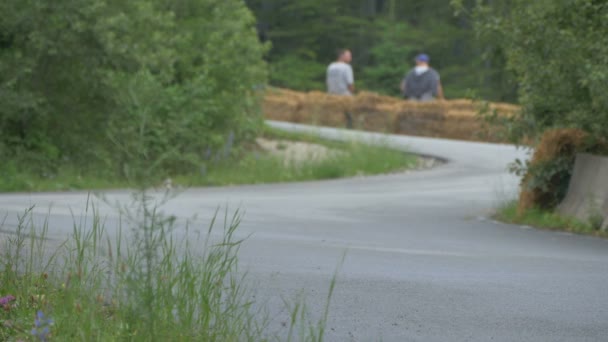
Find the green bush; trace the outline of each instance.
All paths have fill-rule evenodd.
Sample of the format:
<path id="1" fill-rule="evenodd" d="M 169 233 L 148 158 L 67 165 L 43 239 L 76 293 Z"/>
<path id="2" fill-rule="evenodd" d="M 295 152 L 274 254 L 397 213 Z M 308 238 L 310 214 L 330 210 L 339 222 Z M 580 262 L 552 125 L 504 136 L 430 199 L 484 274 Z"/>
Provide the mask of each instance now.
<path id="1" fill-rule="evenodd" d="M 258 40 L 254 27 L 254 18 L 240 0 L 188 0 L 177 2 L 162 0 L 143 0 L 124 2 L 104 0 L 59 1 L 48 2 L 7 0 L 0 4 L 0 99 L 0 151 L 5 159 L 12 160 L 39 173 L 51 173 L 63 164 L 70 163 L 92 169 L 101 167 L 116 175 L 132 176 L 135 169 L 155 174 L 196 169 L 208 151 L 219 151 L 229 139 L 233 145 L 251 139 L 262 121 L 258 110 L 260 95 L 254 90 L 265 83 L 266 72 L 262 57 L 266 49 Z"/>
<path id="2" fill-rule="evenodd" d="M 599 139 L 579 129 L 550 129 L 545 132 L 535 150 L 531 160 L 524 162 L 517 160 L 512 166 L 511 171 L 522 177 L 522 190 L 520 196 L 519 206 L 521 211 L 536 208 L 553 210 L 565 197 L 573 170 L 577 153 L 608 154 L 608 145 L 604 139 Z"/>
<path id="3" fill-rule="evenodd" d="M 605 38 L 608 34 L 608 5 L 605 1 L 589 0 L 546 0 L 530 1 L 518 0 L 513 1 L 494 1 L 490 4 L 479 2 L 475 12 L 478 34 L 487 40 L 492 40 L 504 52 L 508 68 L 514 72 L 519 84 L 519 101 L 523 108 L 521 114 L 513 122 L 513 128 L 517 138 L 540 136 L 546 129 L 554 127 L 578 127 L 597 137 L 608 137 L 608 99 L 603 92 L 608 80 L 608 45 Z"/>

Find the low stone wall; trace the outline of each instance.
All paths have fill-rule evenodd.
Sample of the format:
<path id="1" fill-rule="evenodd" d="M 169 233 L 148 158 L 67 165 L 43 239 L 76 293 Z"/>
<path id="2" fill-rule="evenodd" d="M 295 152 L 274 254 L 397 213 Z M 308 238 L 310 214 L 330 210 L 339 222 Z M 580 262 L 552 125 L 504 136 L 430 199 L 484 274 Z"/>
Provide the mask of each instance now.
<path id="1" fill-rule="evenodd" d="M 585 222 L 596 221 L 604 230 L 608 229 L 608 157 L 604 157 L 587 154 L 577 154 L 573 173 L 569 185 L 568 191 L 564 200 L 558 207 L 559 212 L 568 216 L 576 217 Z"/>
<path id="2" fill-rule="evenodd" d="M 266 119 L 338 127 L 346 127 L 349 121 L 344 113 L 349 113 L 353 128 L 381 132 L 477 141 L 502 142 L 501 127 L 491 126 L 479 118 L 480 104 L 464 99 L 418 103 L 368 92 L 362 92 L 352 97 L 337 96 L 319 92 L 304 93 L 281 89 L 270 89 L 266 95 L 263 107 Z M 514 105 L 499 103 L 490 103 L 488 108 L 495 111 L 500 115 L 512 115 L 520 108 Z"/>

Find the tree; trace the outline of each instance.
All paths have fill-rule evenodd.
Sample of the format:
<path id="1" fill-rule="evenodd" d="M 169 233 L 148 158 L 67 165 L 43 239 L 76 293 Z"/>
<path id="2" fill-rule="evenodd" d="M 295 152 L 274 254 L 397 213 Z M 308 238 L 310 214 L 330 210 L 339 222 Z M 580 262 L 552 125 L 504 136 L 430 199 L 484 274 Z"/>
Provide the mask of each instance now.
<path id="1" fill-rule="evenodd" d="M 520 116 L 515 119 L 517 137 L 537 135 L 552 127 L 573 127 L 580 128 L 599 138 L 608 136 L 608 99 L 603 92 L 608 80 L 608 2 L 595 0 L 544 0 L 532 1 L 516 0 L 512 1 L 478 1 L 473 13 L 479 37 L 493 40 L 504 53 L 508 69 L 516 75 L 519 86 L 519 101 L 523 108 Z"/>
<path id="2" fill-rule="evenodd" d="M 246 2 L 257 16 L 259 34 L 262 39 L 272 43 L 272 49 L 268 57 L 270 68 L 270 80 L 275 85 L 301 90 L 320 89 L 324 87 L 325 68 L 329 62 L 335 60 L 335 52 L 341 48 L 348 48 L 358 51 L 359 47 L 357 43 L 360 36 L 369 34 L 370 23 L 362 18 L 352 14 L 357 13 L 358 7 L 356 3 L 339 0 L 319 0 L 297 1 L 265 0 L 247 0 Z"/>
<path id="3" fill-rule="evenodd" d="M 274 85 L 301 90 L 324 89 L 325 67 L 335 59 L 335 50 L 339 48 L 350 48 L 354 55 L 353 66 L 355 70 L 358 87 L 389 94 L 397 95 L 400 80 L 413 63 L 414 55 L 423 51 L 431 55 L 433 64 L 441 73 L 447 95 L 451 97 L 463 97 L 471 89 L 487 99 L 514 100 L 512 88 L 507 83 L 501 72 L 503 65 L 500 57 L 484 63 L 482 57 L 487 48 L 476 43 L 470 19 L 464 16 L 455 17 L 449 0 L 422 0 L 408 1 L 386 0 L 319 0 L 297 1 L 271 0 L 245 0 L 257 16 L 259 35 L 262 40 L 271 41 L 273 47 L 268 57 L 270 68 L 270 82 Z M 467 3 L 468 8 L 474 5 Z"/>
<path id="4" fill-rule="evenodd" d="M 262 123 L 258 107 L 260 98 L 255 89 L 266 82 L 266 71 L 262 57 L 266 49 L 257 39 L 254 18 L 241 0 L 139 0 L 126 2 L 111 0 L 59 0 L 50 2 L 5 0 L 0 5 L 0 100 L 4 104 L 0 109 L 0 152 L 6 160 L 25 160 L 23 164 L 35 165 L 46 174 L 68 161 L 97 168 L 101 165 L 125 174 L 135 159 L 142 159 L 147 169 L 155 169 L 159 172 L 183 172 L 196 169 L 209 151 L 218 151 L 229 137 L 236 142 L 252 138 L 252 132 Z"/>
<path id="5" fill-rule="evenodd" d="M 576 154 L 583 152 L 597 154 L 608 154 L 608 98 L 603 94 L 608 78 L 608 2 L 595 0 L 540 0 L 486 1 L 478 0 L 471 13 L 475 21 L 476 32 L 482 40 L 494 42 L 495 50 L 500 51 L 505 58 L 506 66 L 515 76 L 519 86 L 519 101 L 523 110 L 517 115 L 508 119 L 491 117 L 506 122 L 510 128 L 514 142 L 533 139 L 539 141 L 532 159 L 524 163 L 518 160 L 512 165 L 512 171 L 523 176 L 519 207 L 520 212 L 532 208 L 552 209 L 562 201 L 566 193 L 574 166 Z M 456 1 L 457 9 L 463 8 Z"/>

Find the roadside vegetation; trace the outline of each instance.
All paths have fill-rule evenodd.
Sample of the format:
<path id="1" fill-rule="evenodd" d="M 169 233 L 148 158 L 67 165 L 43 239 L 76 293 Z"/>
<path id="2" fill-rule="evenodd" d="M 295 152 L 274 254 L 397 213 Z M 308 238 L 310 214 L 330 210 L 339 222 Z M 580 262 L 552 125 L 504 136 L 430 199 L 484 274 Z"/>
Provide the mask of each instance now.
<path id="1" fill-rule="evenodd" d="M 499 207 L 495 216 L 500 221 L 513 224 L 526 225 L 538 228 L 553 230 L 559 230 L 579 234 L 591 235 L 608 238 L 608 232 L 600 230 L 598 225 L 598 221 L 594 221 L 592 217 L 586 222 L 575 218 L 563 216 L 555 212 L 536 208 L 527 209 L 523 211 L 518 210 L 518 201 L 512 201 L 500 207 Z"/>
<path id="2" fill-rule="evenodd" d="M 7 0 L 0 3 L 0 104 L 0 191 L 51 191 L 81 189 L 122 188 L 144 177 L 157 187 L 170 178 L 193 186 L 317 179 L 390 171 L 407 163 L 390 161 L 391 153 L 385 153 L 389 165 L 376 159 L 357 158 L 362 154 L 373 157 L 363 149 L 347 147 L 348 153 L 316 165 L 276 168 L 280 161 L 255 152 L 255 141 L 265 130 L 260 104 L 267 81 L 267 65 L 263 58 L 268 51 L 269 45 L 260 41 L 256 31 L 256 19 L 242 0 L 191 0 L 181 1 L 153 0 L 122 2 L 87 0 L 76 3 L 65 0 L 41 3 L 33 1 Z"/>
<path id="3" fill-rule="evenodd" d="M 91 204 L 74 223 L 72 234 L 63 242 L 48 238 L 48 225 L 37 223 L 31 209 L 23 213 L 14 228 L 0 221 L 0 249 L 0 340 L 9 342 L 24 341 L 284 341 L 322 341 L 336 278 L 330 281 L 325 315 L 314 321 L 305 309 L 304 298 L 293 301 L 286 299 L 285 325 L 272 332 L 264 302 L 257 302 L 254 290 L 248 286 L 246 273 L 238 270 L 237 252 L 243 241 L 234 236 L 242 216 L 238 211 L 231 215 L 226 211 L 215 217 L 207 227 L 179 226 L 181 239 L 172 232 L 178 228 L 173 217 L 164 216 L 159 213 L 163 203 L 170 199 L 169 193 L 161 197 L 140 192 L 133 195 L 134 202 L 116 208 L 123 219 L 120 225 L 107 231 L 103 219 Z"/>
<path id="4" fill-rule="evenodd" d="M 454 0 L 453 4 L 460 14 L 472 19 L 480 41 L 485 45 L 489 54 L 503 56 L 506 67 L 513 75 L 518 85 L 518 101 L 522 108 L 518 114 L 506 117 L 489 112 L 484 115 L 491 122 L 504 126 L 512 143 L 532 146 L 535 152 L 529 161 L 514 161 L 511 171 L 522 177 L 521 190 L 515 212 L 512 205 L 507 206 L 499 216 L 509 221 L 585 233 L 598 234 L 598 223 L 607 213 L 587 213 L 591 220 L 586 217 L 578 217 L 583 223 L 561 218 L 556 213 L 556 209 L 565 197 L 578 152 L 608 157 L 608 101 L 603 91 L 608 81 L 608 44 L 600 44 L 608 34 L 607 20 L 608 6 L 605 2 L 590 0 L 557 1 L 549 0 L 527 1 L 523 0 L 507 1 L 478 2 L 472 7 L 466 1 Z"/>
<path id="5" fill-rule="evenodd" d="M 266 80 L 267 66 L 263 59 L 268 46 L 259 42 L 255 27 L 255 18 L 241 0 L 191 0 L 181 1 L 153 0 L 121 2 L 100 0 L 38 2 L 34 1 L 8 0 L 0 2 L 0 104 L 0 190 L 18 190 L 88 188 L 119 186 L 142 179 L 163 179 L 172 174 L 199 173 L 207 158 L 223 153 L 226 144 L 233 150 L 252 142 L 262 128 L 263 122 L 259 104 Z"/>
<path id="6" fill-rule="evenodd" d="M 287 133 L 267 128 L 261 136 L 275 141 L 280 154 L 274 154 L 267 151 L 250 151 L 235 159 L 218 162 L 210 168 L 208 173 L 199 177 L 188 176 L 182 177 L 176 177 L 177 184 L 187 184 L 191 186 L 206 185 L 223 185 L 268 183 L 332 179 L 346 177 L 380 174 L 403 171 L 415 167 L 419 162 L 416 156 L 383 146 L 374 146 L 354 141 L 344 143 L 327 141 L 311 135 Z M 288 149 L 291 142 L 309 144 L 313 147 L 318 146 L 325 147 L 326 152 L 319 156 L 312 151 L 301 151 L 298 159 L 293 157 Z M 286 149 L 285 154 L 280 153 L 280 149 Z"/>
<path id="7" fill-rule="evenodd" d="M 159 174 L 150 178 L 153 187 L 186 187 L 268 183 L 319 180 L 397 172 L 413 168 L 418 164 L 418 158 L 411 154 L 391 149 L 381 144 L 373 146 L 353 141 L 349 142 L 334 142 L 306 134 L 285 133 L 265 126 L 259 136 L 275 142 L 277 150 L 285 149 L 285 153 L 274 153 L 259 146 L 255 140 L 251 143 L 240 146 L 235 146 L 228 142 L 215 154 L 210 156 L 200 163 L 200 169 L 186 173 L 167 173 L 163 176 Z M 54 191 L 126 188 L 132 185 L 127 177 L 76 169 L 72 166 L 57 168 L 55 174 L 46 176 L 28 172 L 7 171 L 5 177 L 0 180 L 0 191 Z M 294 142 L 302 144 L 302 151 L 289 151 L 288 145 Z M 321 149 L 322 156 L 314 150 L 308 151 L 307 145 Z M 297 158 L 289 154 L 297 154 Z"/>

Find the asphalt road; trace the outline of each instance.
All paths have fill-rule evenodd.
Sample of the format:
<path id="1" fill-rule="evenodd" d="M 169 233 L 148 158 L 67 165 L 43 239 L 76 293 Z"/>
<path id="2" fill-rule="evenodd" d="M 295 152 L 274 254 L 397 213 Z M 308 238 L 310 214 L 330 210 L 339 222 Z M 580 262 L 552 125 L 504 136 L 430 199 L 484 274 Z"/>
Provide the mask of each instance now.
<path id="1" fill-rule="evenodd" d="M 241 269 L 249 271 L 248 278 L 255 289 L 257 300 L 268 305 L 272 320 L 271 329 L 279 330 L 288 317 L 282 301 L 303 293 L 314 318 L 323 310 L 331 278 L 346 251 L 346 258 L 339 270 L 337 285 L 331 304 L 327 341 L 608 341 L 608 240 L 496 223 L 488 218 L 495 206 L 515 196 L 518 181 L 506 171 L 507 164 L 516 158 L 526 158 L 525 153 L 511 146 L 322 129 L 279 123 L 272 124 L 290 130 L 308 130 L 335 139 L 363 139 L 446 159 L 448 163 L 429 170 L 390 175 L 304 183 L 195 189 L 186 191 L 163 207 L 164 212 L 185 220 L 197 214 L 195 221 L 204 226 L 219 205 L 247 211 L 237 234 L 248 237 L 240 252 Z M 40 221 L 52 204 L 50 234 L 58 240 L 71 231 L 72 213 L 83 213 L 87 195 L 83 193 L 0 194 L 0 212 L 8 213 L 9 219 L 33 204 Z M 106 216 L 110 231 L 117 214 L 108 207 L 98 203 L 99 210 Z M 127 192 L 107 192 L 110 201 L 126 202 Z"/>

